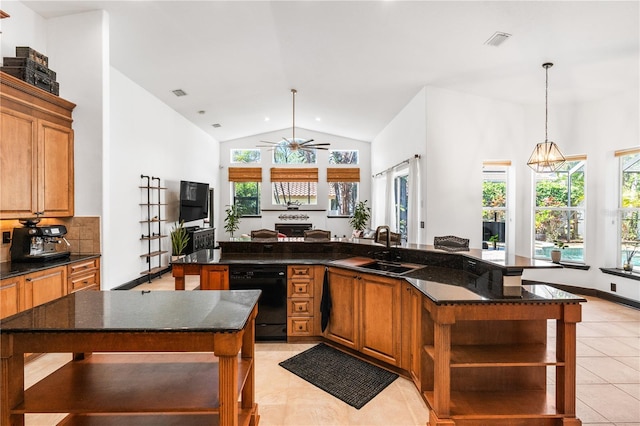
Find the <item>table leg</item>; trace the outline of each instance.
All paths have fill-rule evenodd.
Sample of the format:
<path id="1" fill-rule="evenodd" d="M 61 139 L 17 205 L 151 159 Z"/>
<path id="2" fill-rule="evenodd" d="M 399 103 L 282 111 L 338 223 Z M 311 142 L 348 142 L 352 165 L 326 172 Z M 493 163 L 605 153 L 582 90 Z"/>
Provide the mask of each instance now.
<path id="1" fill-rule="evenodd" d="M 174 278 L 175 282 L 174 286 L 175 290 L 185 290 L 185 273 L 184 268 L 182 265 L 178 264 L 173 264 L 172 267 L 172 274 Z"/>
<path id="2" fill-rule="evenodd" d="M 220 413 L 220 426 L 236 426 L 238 423 L 238 416 L 239 412 L 238 405 L 238 354 L 243 344 L 243 331 L 235 333 L 216 333 L 214 336 L 214 354 L 219 358 L 219 391 Z"/>
<path id="3" fill-rule="evenodd" d="M 0 339 L 0 426 L 20 426 L 24 425 L 24 414 L 10 414 L 11 409 L 16 406 L 24 400 L 24 354 L 20 353 L 13 353 L 13 336 L 9 335 L 2 335 Z"/>

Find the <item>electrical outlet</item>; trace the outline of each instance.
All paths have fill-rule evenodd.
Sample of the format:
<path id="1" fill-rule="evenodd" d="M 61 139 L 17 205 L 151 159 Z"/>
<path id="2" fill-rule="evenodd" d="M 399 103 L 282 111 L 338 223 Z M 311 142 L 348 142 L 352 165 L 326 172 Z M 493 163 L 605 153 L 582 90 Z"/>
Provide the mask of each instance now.
<path id="1" fill-rule="evenodd" d="M 616 292 L 617 291 L 617 287 L 616 283 L 611 283 L 611 290 L 612 292 Z"/>
<path id="2" fill-rule="evenodd" d="M 11 235 L 10 231 L 3 231 L 2 234 L 2 244 L 7 244 L 11 242 Z"/>
<path id="3" fill-rule="evenodd" d="M 420 228 L 422 228 L 423 229 L 425 225 L 424 226 L 424 221 L 420 221 Z"/>

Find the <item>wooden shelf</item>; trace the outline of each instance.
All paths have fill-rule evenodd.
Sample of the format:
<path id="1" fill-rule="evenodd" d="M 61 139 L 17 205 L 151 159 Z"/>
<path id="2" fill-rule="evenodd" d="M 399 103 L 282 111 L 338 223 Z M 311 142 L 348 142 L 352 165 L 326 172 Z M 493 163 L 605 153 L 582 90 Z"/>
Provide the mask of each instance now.
<path id="1" fill-rule="evenodd" d="M 165 267 L 159 266 L 161 267 L 156 267 L 149 270 L 145 270 L 140 273 L 140 275 L 151 275 L 162 272 L 162 271 L 166 271 L 167 267 Z"/>
<path id="2" fill-rule="evenodd" d="M 166 222 L 168 221 L 164 219 L 160 220 L 157 219 L 153 220 L 142 220 L 138 222 L 142 224 L 153 223 L 162 222 Z"/>
<path id="3" fill-rule="evenodd" d="M 160 250 L 162 251 L 155 251 L 150 253 L 146 253 L 139 256 L 142 258 L 149 257 L 153 257 L 158 256 L 169 252 L 165 250 Z"/>
<path id="4" fill-rule="evenodd" d="M 141 240 L 147 241 L 148 240 L 156 240 L 162 238 L 166 238 L 169 236 L 165 235 L 153 235 L 155 236 L 147 237 L 145 236 L 141 237 Z"/>
<path id="5" fill-rule="evenodd" d="M 561 366 L 565 364 L 557 360 L 555 351 L 548 350 L 544 344 L 521 344 L 517 345 L 462 345 L 451 347 L 450 368 L 481 367 L 507 367 L 530 366 Z M 434 346 L 428 345 L 423 348 L 427 354 L 433 361 L 434 357 Z"/>
<path id="6" fill-rule="evenodd" d="M 557 412 L 555 404 L 555 396 L 548 394 L 543 390 L 518 390 L 520 391 L 497 392 L 463 392 L 451 391 L 450 417 L 455 420 L 483 419 L 486 424 L 491 424 L 490 419 L 557 418 L 563 418 L 562 414 Z M 427 391 L 422 394 L 430 406 L 434 406 L 434 392 Z"/>
<path id="7" fill-rule="evenodd" d="M 95 354 L 82 361 L 72 361 L 34 385 L 25 391 L 24 402 L 13 409 L 11 413 L 114 413 L 119 414 L 140 412 L 142 406 L 146 413 L 182 413 L 189 412 L 214 414 L 219 412 L 219 397 L 217 384 L 219 380 L 218 359 L 211 353 L 166 354 Z M 239 394 L 251 370 L 252 360 L 238 357 L 238 384 Z"/>
<path id="8" fill-rule="evenodd" d="M 113 416 L 82 414 L 68 416 L 57 426 L 120 426 L 125 425 L 148 426 L 174 426 L 178 425 L 201 426 L 217 426 L 220 424 L 218 415 L 214 414 L 164 414 L 160 415 L 146 414 L 115 415 Z M 238 426 L 249 426 L 251 421 L 251 410 L 243 409 L 239 408 L 239 413 Z"/>
<path id="9" fill-rule="evenodd" d="M 139 186 L 140 189 L 145 189 L 158 190 L 164 190 L 168 189 L 166 187 L 162 187 L 146 186 Z"/>

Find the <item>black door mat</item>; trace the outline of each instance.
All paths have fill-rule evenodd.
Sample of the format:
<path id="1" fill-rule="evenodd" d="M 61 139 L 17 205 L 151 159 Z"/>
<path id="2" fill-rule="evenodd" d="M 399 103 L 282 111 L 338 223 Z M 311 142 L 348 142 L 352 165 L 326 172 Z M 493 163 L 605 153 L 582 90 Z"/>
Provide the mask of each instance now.
<path id="1" fill-rule="evenodd" d="M 396 379 L 398 375 L 361 360 L 324 344 L 319 344 L 278 364 L 282 367 L 351 406 L 360 409 Z"/>

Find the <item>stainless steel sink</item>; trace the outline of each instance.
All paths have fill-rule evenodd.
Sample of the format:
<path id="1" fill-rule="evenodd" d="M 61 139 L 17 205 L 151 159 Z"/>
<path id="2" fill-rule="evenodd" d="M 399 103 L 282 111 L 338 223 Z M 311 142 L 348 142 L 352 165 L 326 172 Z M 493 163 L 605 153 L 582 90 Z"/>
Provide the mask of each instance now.
<path id="1" fill-rule="evenodd" d="M 398 274 L 402 274 L 423 267 L 423 265 L 418 265 L 406 264 L 391 262 L 379 261 L 375 261 L 370 263 L 362 265 L 360 267 L 368 269 L 391 273 Z"/>

